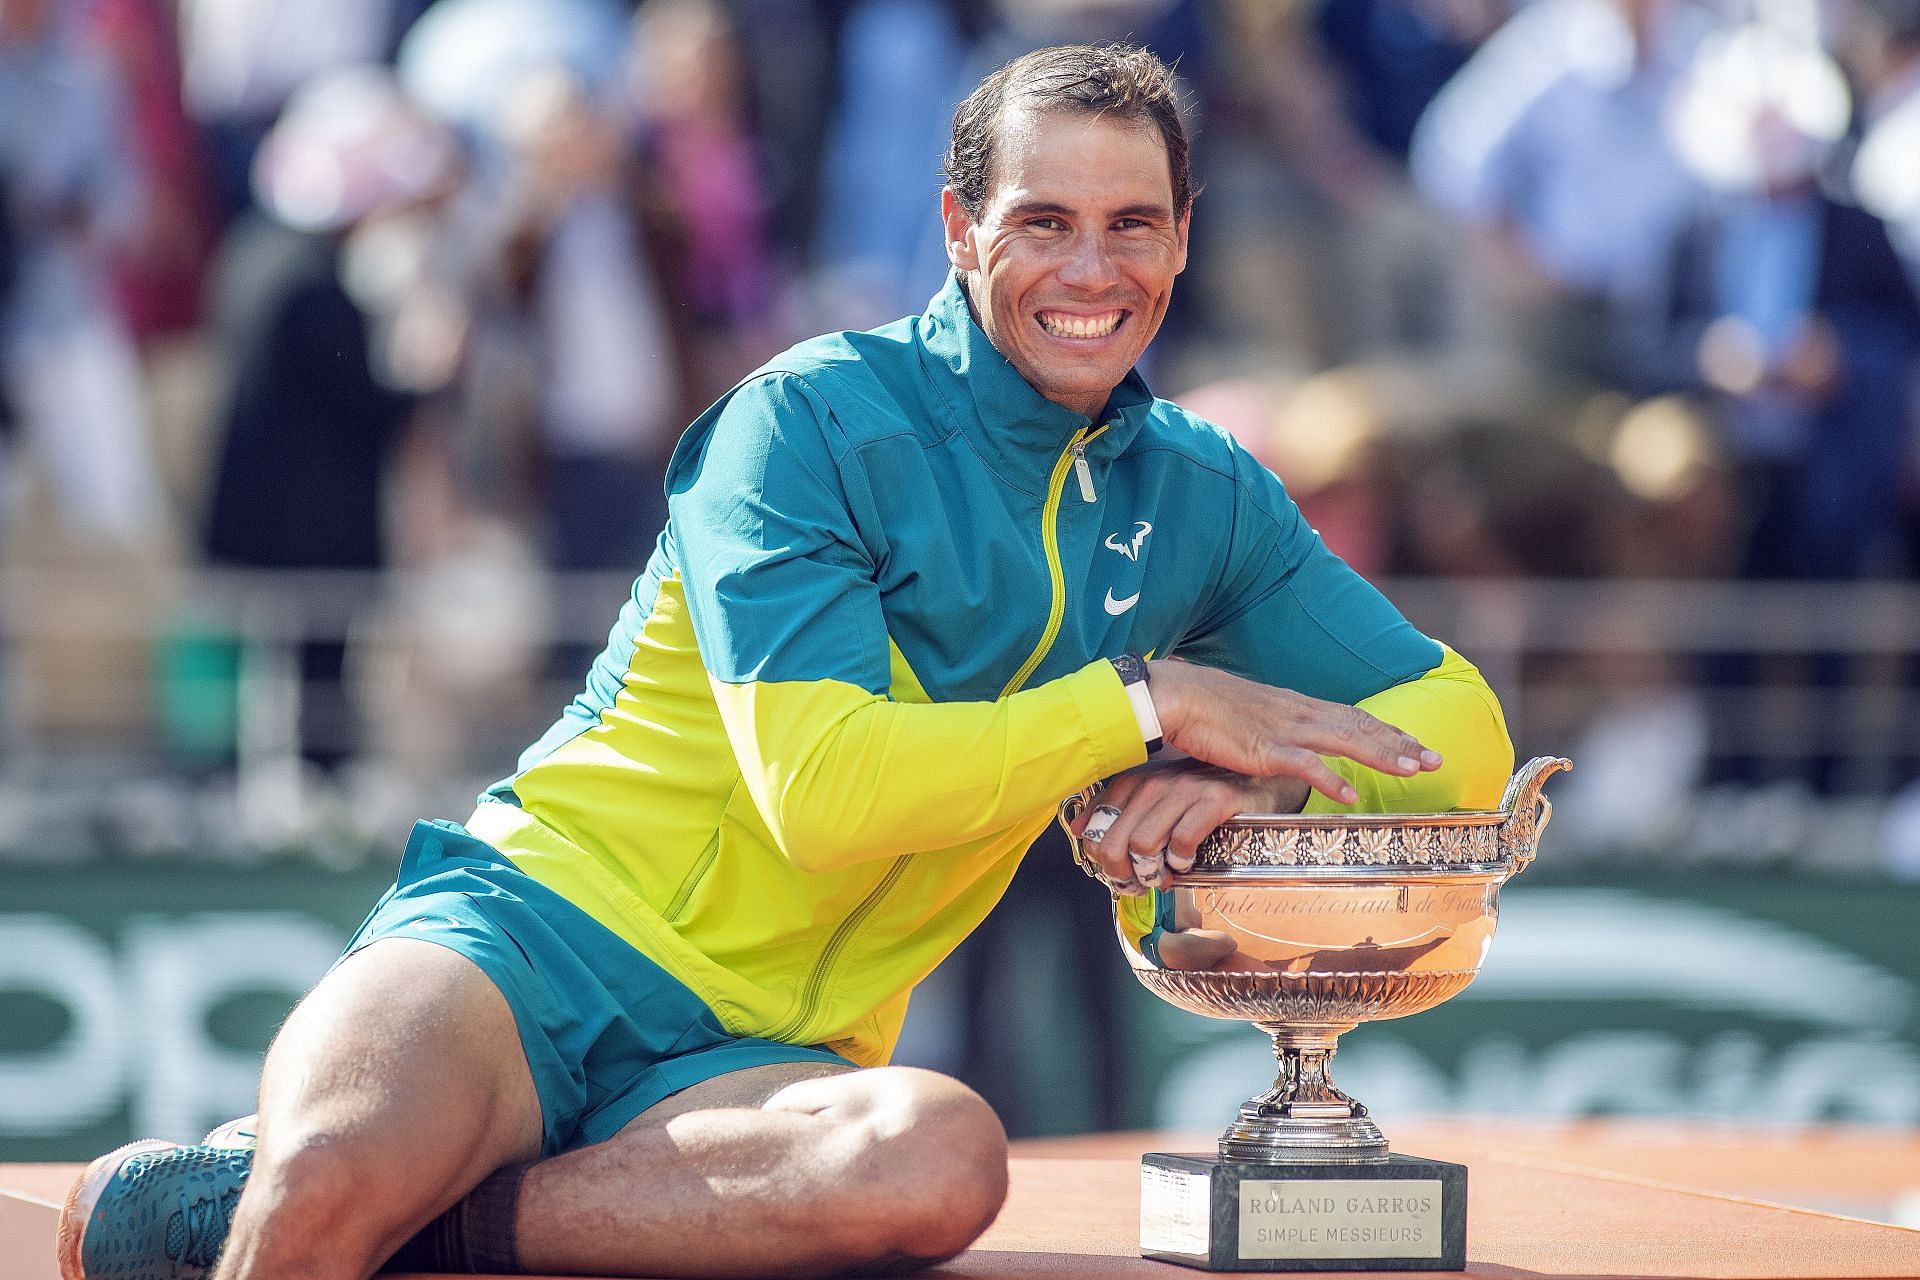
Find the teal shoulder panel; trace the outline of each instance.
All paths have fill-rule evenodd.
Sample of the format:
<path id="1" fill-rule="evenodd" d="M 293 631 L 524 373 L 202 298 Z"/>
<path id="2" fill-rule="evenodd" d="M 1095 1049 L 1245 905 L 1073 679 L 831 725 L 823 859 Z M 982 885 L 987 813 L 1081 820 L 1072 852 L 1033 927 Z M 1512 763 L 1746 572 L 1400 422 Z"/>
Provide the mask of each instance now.
<path id="1" fill-rule="evenodd" d="M 1192 630 L 1182 638 L 1178 651 L 1184 657 L 1329 700 L 1351 704 L 1434 669 L 1443 659 L 1442 647 L 1416 629 L 1378 590 L 1326 547 L 1274 474 L 1223 432 L 1202 423 L 1205 429 L 1189 434 L 1209 466 L 1223 466 L 1231 473 L 1233 502 L 1225 560 Z"/>
<path id="2" fill-rule="evenodd" d="M 669 540 L 683 580 L 699 649 L 711 675 L 726 682 L 836 679 L 881 694 L 889 682 L 888 640 L 878 598 L 873 557 L 852 517 L 862 483 L 838 419 L 804 374 L 786 371 L 762 372 L 735 389 L 691 427 L 669 466 Z M 797 350 L 830 345 L 824 340 Z"/>

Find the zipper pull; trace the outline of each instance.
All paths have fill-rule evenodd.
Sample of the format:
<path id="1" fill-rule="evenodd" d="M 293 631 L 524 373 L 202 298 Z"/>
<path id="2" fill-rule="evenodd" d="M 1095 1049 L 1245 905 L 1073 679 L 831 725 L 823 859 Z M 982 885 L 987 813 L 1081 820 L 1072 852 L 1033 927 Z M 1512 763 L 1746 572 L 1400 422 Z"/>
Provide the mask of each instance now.
<path id="1" fill-rule="evenodd" d="M 1073 443 L 1074 464 L 1082 499 L 1089 504 L 1095 503 L 1097 499 L 1089 466 L 1085 458 L 1085 441 Z"/>

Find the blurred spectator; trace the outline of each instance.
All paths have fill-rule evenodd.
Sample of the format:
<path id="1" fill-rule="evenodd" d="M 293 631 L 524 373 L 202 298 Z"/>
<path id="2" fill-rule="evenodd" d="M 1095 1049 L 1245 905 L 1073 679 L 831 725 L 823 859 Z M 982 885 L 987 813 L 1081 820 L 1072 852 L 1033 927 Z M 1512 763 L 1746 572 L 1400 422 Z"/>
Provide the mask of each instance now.
<path id="1" fill-rule="evenodd" d="M 1747 27 L 1718 36 L 1705 50 L 1679 119 L 1689 162 L 1716 191 L 1673 246 L 1644 331 L 1633 345 L 1638 390 L 1708 389 L 1745 484 L 1752 521 L 1742 568 L 1752 576 L 1838 578 L 1884 575 L 1903 568 L 1905 468 L 1914 437 L 1911 389 L 1920 364 L 1920 304 L 1880 221 L 1854 204 L 1840 175 L 1822 182 L 1822 158 L 1846 125 L 1845 85 L 1823 53 L 1773 28 Z"/>
<path id="2" fill-rule="evenodd" d="M 387 562 L 382 513 L 383 484 L 396 438 L 414 406 L 411 392 L 393 372 L 394 361 L 372 347 L 377 322 L 351 290 L 344 268 L 351 242 L 381 232 L 382 224 L 441 197 L 456 174 L 453 142 L 411 107 L 385 73 L 356 67 L 326 74 L 301 89 L 260 149 L 254 184 L 263 213 L 247 215 L 223 246 L 216 286 L 218 335 L 233 364 L 222 414 L 221 444 L 206 530 L 206 555 L 215 564 L 264 569 L 377 569 Z M 302 674 L 312 709 L 302 725 L 303 753 L 319 764 L 336 764 L 352 752 L 352 718 L 341 682 L 345 645 L 318 641 L 301 647 Z M 430 384 L 451 365 L 444 355 L 441 369 L 415 369 L 414 383 Z"/>
<path id="3" fill-rule="evenodd" d="M 1631 507 L 1618 479 L 1605 464 L 1554 433 L 1500 423 L 1467 423 L 1443 437 L 1419 445 L 1411 471 L 1418 481 L 1408 501 L 1409 534 L 1402 547 L 1409 558 L 1400 571 L 1451 578 L 1494 577 L 1574 578 L 1603 576 L 1611 569 L 1613 552 L 1631 518 Z"/>
<path id="4" fill-rule="evenodd" d="M 638 162 L 633 138 L 636 55 L 630 15 L 618 0 L 440 0 L 406 35 L 397 68 L 408 91 L 438 118 L 458 128 L 472 147 L 474 173 L 458 221 L 473 312 L 471 342 L 457 393 L 470 495 L 516 514 L 530 505 L 551 566 L 567 570 L 632 569 L 642 561 L 664 518 L 663 459 L 687 418 L 691 325 L 683 308 L 667 306 L 661 294 L 681 283 L 670 267 L 680 261 L 660 187 Z"/>
<path id="5" fill-rule="evenodd" d="M 684 423 L 684 340 L 666 321 L 661 271 L 648 245 L 622 115 L 590 99 L 582 82 L 558 67 L 524 77 L 504 103 L 502 131 L 510 156 L 491 323 L 514 329 L 532 352 L 537 378 L 533 425 L 551 563 L 561 570 L 638 570 L 665 520 L 664 462 Z"/>
<path id="6" fill-rule="evenodd" d="M 114 259 L 119 306 L 134 337 L 143 347 L 151 340 L 189 332 L 199 323 L 205 274 L 214 247 L 213 213 L 197 136 L 183 109 L 180 54 L 172 8 L 161 0 L 90 0 L 92 29 L 126 94 L 130 150 L 140 174 L 142 197 L 138 220 Z"/>
<path id="7" fill-rule="evenodd" d="M 1334 202 L 1347 224 L 1341 243 L 1344 286 L 1339 297 L 1347 357 L 1393 355 L 1485 362 L 1486 323 L 1454 242 L 1457 232 L 1421 201 L 1411 186 L 1406 167 L 1416 125 L 1436 95 L 1509 14 L 1507 0 L 1327 0 L 1318 11 L 1313 34 L 1329 72 L 1330 103 L 1313 111 L 1300 125 L 1328 141 L 1308 150 L 1327 159 L 1307 172 Z M 1310 77 L 1282 100 L 1303 105 L 1312 98 Z"/>
<path id="8" fill-rule="evenodd" d="M 250 179 L 254 154 L 268 130 L 296 90 L 325 71 L 384 60 L 392 51 L 396 25 L 395 0 L 178 0 L 187 110 L 202 129 L 222 225 L 245 208 L 251 199 Z"/>
<path id="9" fill-rule="evenodd" d="M 1414 136 L 1412 173 L 1426 197 L 1470 226 L 1488 278 L 1505 293 L 1516 342 L 1533 347 L 1534 358 L 1558 376 L 1607 380 L 1611 372 L 1609 317 L 1612 305 L 1664 271 L 1674 238 L 1699 201 L 1698 183 L 1680 162 L 1666 127 L 1677 89 L 1713 19 L 1689 0 L 1541 0 L 1521 11 L 1487 42 L 1435 102 Z"/>
<path id="10" fill-rule="evenodd" d="M 437 0 L 406 34 L 397 53 L 397 72 L 408 93 L 437 119 L 460 130 L 480 147 L 482 167 L 490 165 L 512 87 L 530 74 L 554 67 L 564 68 L 596 104 L 607 105 L 622 92 L 621 79 L 627 63 L 628 8 L 616 0 Z"/>
<path id="11" fill-rule="evenodd" d="M 1315 31 L 1335 75 L 1345 118 L 1381 153 L 1404 164 L 1411 148 L 1415 127 L 1431 101 L 1508 14 L 1496 0 L 1325 0 L 1316 16 Z"/>
<path id="12" fill-rule="evenodd" d="M 1630 578 L 1715 579 L 1736 574 L 1744 553 L 1741 490 L 1715 421 L 1696 401 L 1680 396 L 1661 396 L 1633 406 L 1612 424 L 1598 449 L 1635 505 L 1630 525 L 1608 559 L 1612 575 Z"/>
<path id="13" fill-rule="evenodd" d="M 149 443 L 138 365 L 112 300 L 107 265 L 116 246 L 125 243 L 140 214 L 138 178 L 126 136 L 120 96 L 97 49 L 86 41 L 79 0 L 0 0 L 0 181 L 14 238 L 14 286 L 0 311 L 0 378 L 70 529 L 133 544 L 156 535 L 163 505 Z"/>
<path id="14" fill-rule="evenodd" d="M 769 208 L 759 142 L 752 132 L 746 65 L 737 30 L 718 0 L 653 0 L 639 11 L 633 30 L 633 78 L 638 110 L 639 142 L 648 177 L 661 193 L 656 215 L 672 220 L 678 250 L 672 263 L 676 294 L 686 306 L 691 321 L 695 383 L 689 407 L 703 407 L 749 370 L 780 350 L 788 341 L 775 315 L 779 284 L 768 233 Z"/>
<path id="15" fill-rule="evenodd" d="M 823 158 L 824 172 L 814 258 L 820 305 L 835 313 L 834 323 L 854 327 L 879 324 L 917 310 L 939 287 L 947 271 L 941 228 L 928 195 L 940 185 L 939 161 L 948 140 L 953 108 L 964 94 L 960 69 L 968 65 L 970 45 L 984 19 L 969 5 L 943 0 L 868 0 L 856 6 L 842 28 L 837 95 Z"/>
<path id="16" fill-rule="evenodd" d="M 1701 684 L 1711 667 L 1683 656 L 1661 653 L 1648 632 L 1646 613 L 1630 599 L 1596 592 L 1589 603 L 1576 604 L 1578 633 L 1590 639 L 1590 651 L 1574 655 L 1542 655 L 1534 664 L 1543 684 L 1583 685 L 1595 692 L 1584 705 L 1541 708 L 1532 732 L 1547 734 L 1579 753 L 1581 784 L 1567 791 L 1572 847 L 1587 850 L 1667 850 L 1689 821 L 1705 773 L 1713 724 Z M 1727 575 L 1737 561 L 1736 487 L 1710 418 L 1681 397 L 1663 397 L 1624 409 L 1622 398 L 1608 394 L 1584 406 L 1578 428 L 1589 453 L 1609 466 L 1622 509 L 1603 550 L 1608 574 L 1638 578 L 1701 578 Z"/>
<path id="17" fill-rule="evenodd" d="M 1920 0 L 1859 0 L 1845 11 L 1849 19 L 1838 50 L 1858 88 L 1861 136 L 1851 176 L 1864 206 L 1886 221 L 1915 288 L 1920 288 L 1920 167 L 1913 160 L 1920 152 Z"/>
<path id="18" fill-rule="evenodd" d="M 4 182 L 4 173 L 0 171 L 0 315 L 6 315 L 18 273 L 19 245 L 10 200 Z M 15 424 L 5 379 L 0 376 L 0 442 L 10 437 Z"/>
<path id="19" fill-rule="evenodd" d="M 835 99 L 841 22 L 857 0 L 726 0 L 735 17 L 748 72 L 747 98 L 754 109 L 754 132 L 765 152 L 768 205 L 782 214 L 771 228 L 778 254 L 786 261 L 801 262 L 815 235 L 817 217 L 826 197 L 823 173 L 823 149 Z M 938 93 L 937 87 L 927 84 L 919 92 Z"/>

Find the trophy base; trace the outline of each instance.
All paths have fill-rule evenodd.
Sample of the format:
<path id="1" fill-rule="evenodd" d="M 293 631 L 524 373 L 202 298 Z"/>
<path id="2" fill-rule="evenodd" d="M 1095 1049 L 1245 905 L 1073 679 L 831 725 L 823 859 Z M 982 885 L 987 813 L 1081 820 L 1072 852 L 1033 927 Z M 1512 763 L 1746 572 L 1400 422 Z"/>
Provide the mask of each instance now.
<path id="1" fill-rule="evenodd" d="M 1351 1165 L 1253 1163 L 1225 1160 L 1217 1155 L 1148 1153 L 1142 1160 L 1141 1255 L 1208 1271 L 1322 1271 L 1465 1270 L 1466 1166 L 1395 1154 L 1378 1163 Z"/>

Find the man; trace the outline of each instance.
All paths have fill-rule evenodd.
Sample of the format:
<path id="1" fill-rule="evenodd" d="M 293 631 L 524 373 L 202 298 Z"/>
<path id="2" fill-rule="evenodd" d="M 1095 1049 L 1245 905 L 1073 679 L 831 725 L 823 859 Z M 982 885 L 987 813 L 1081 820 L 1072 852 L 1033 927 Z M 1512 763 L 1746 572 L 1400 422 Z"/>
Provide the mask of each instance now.
<path id="1" fill-rule="evenodd" d="M 579 698 L 467 821 L 417 827 L 395 885 L 334 969 L 288 1019 L 262 1073 L 257 1148 L 149 1145 L 102 1157 L 76 1189 L 62 1241 L 67 1276 L 199 1276 L 224 1235 L 217 1280 L 367 1276 L 383 1263 L 606 1274 L 803 1275 L 925 1265 L 963 1249 L 992 1221 L 1005 1192 L 1005 1135 L 987 1106 L 954 1080 L 886 1065 L 911 989 L 986 915 L 1061 795 L 1143 764 L 1157 739 L 1191 758 L 1120 778 L 1099 860 L 1115 880 L 1150 886 L 1232 811 L 1318 804 L 1426 808 L 1493 805 L 1512 758 L 1495 701 L 1471 666 L 1421 635 L 1321 546 L 1273 479 L 1218 433 L 1150 395 L 1132 367 L 1160 323 L 1186 250 L 1191 185 L 1170 72 L 1138 49 L 1072 47 L 1031 54 L 993 74 L 958 110 L 941 209 L 956 276 L 920 318 L 803 344 L 751 376 L 690 428 L 670 469 L 671 525 Z"/>

